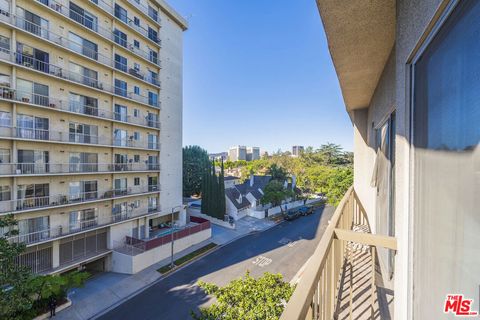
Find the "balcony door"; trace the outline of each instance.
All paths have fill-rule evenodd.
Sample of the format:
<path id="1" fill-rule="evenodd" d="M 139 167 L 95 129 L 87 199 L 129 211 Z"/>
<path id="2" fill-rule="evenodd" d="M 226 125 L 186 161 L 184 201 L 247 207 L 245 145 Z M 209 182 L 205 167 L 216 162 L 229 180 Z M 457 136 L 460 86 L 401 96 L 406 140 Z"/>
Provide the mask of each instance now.
<path id="1" fill-rule="evenodd" d="M 17 135 L 21 138 L 43 140 L 49 140 L 49 118 L 44 118 L 27 115 L 19 114 L 17 117 Z"/>
<path id="2" fill-rule="evenodd" d="M 457 1 L 456 7 L 450 7 L 451 12 L 441 25 L 434 29 L 436 34 L 414 60 L 413 68 L 413 108 L 412 112 L 413 174 L 413 319 L 438 319 L 445 318 L 443 311 L 446 295 L 450 293 L 459 293 L 475 301 L 472 305 L 477 312 L 480 277 L 480 132 L 480 42 L 477 37 L 480 26 L 480 2 L 475 0 Z"/>

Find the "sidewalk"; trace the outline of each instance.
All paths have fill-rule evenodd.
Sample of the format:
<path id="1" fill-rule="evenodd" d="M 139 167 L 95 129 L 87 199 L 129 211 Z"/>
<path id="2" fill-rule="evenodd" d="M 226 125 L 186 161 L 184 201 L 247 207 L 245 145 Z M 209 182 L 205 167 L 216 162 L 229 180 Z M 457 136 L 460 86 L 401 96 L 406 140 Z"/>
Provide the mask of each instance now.
<path id="1" fill-rule="evenodd" d="M 151 285 L 161 278 L 161 274 L 156 270 L 170 262 L 170 258 L 161 261 L 136 274 L 131 275 L 107 272 L 95 276 L 87 282 L 83 288 L 79 288 L 69 293 L 69 297 L 72 301 L 72 306 L 58 313 L 55 318 L 61 320 L 82 320 L 89 319 L 136 293 L 144 290 L 147 286 Z M 218 245 L 222 245 L 255 231 L 263 231 L 275 225 L 275 222 L 268 220 L 260 220 L 248 216 L 236 222 L 236 229 L 234 230 L 222 227 L 212 224 L 212 238 L 208 240 L 193 246 L 175 255 L 174 259 L 184 256 L 212 242 Z"/>

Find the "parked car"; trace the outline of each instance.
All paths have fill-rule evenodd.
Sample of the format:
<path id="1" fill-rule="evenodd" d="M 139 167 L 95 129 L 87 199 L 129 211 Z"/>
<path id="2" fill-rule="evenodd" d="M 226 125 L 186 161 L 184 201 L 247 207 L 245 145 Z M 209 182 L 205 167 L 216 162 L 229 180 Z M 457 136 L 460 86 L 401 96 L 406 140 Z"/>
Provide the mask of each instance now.
<path id="1" fill-rule="evenodd" d="M 314 213 L 314 206 L 310 205 L 306 205 L 301 207 L 298 209 L 299 214 L 303 216 L 306 216 L 311 214 Z"/>
<path id="2" fill-rule="evenodd" d="M 298 210 L 294 209 L 290 209 L 283 213 L 284 219 L 288 221 L 291 221 L 298 218 L 300 215 Z"/>

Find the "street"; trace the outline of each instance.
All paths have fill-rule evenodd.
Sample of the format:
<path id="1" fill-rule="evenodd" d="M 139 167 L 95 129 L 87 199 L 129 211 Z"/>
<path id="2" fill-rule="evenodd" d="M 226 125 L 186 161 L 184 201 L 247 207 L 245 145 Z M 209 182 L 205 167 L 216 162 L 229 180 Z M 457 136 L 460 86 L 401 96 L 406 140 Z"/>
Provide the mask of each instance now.
<path id="1" fill-rule="evenodd" d="M 214 283 L 220 286 L 226 285 L 233 279 L 243 276 L 248 269 L 253 277 L 261 276 L 264 272 L 281 273 L 286 281 L 290 281 L 314 251 L 335 209 L 330 206 L 317 208 L 314 214 L 288 222 L 284 222 L 264 232 L 252 234 L 231 243 L 200 259 L 157 283 L 99 318 L 104 320 L 111 319 L 191 319 L 191 310 L 198 310 L 198 306 L 207 306 L 211 299 L 195 284 L 200 280 Z"/>

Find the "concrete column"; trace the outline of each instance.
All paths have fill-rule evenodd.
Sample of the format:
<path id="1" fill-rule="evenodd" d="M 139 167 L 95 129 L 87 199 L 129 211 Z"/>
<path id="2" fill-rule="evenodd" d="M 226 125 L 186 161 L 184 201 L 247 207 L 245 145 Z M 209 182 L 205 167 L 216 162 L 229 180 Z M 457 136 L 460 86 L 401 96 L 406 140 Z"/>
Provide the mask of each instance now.
<path id="1" fill-rule="evenodd" d="M 145 226 L 145 237 L 148 238 L 149 238 L 149 218 L 147 217 L 146 216 L 144 220 Z"/>
<path id="2" fill-rule="evenodd" d="M 52 267 L 54 268 L 59 267 L 60 263 L 60 256 L 59 258 L 60 252 L 60 241 L 58 240 L 52 242 Z"/>

